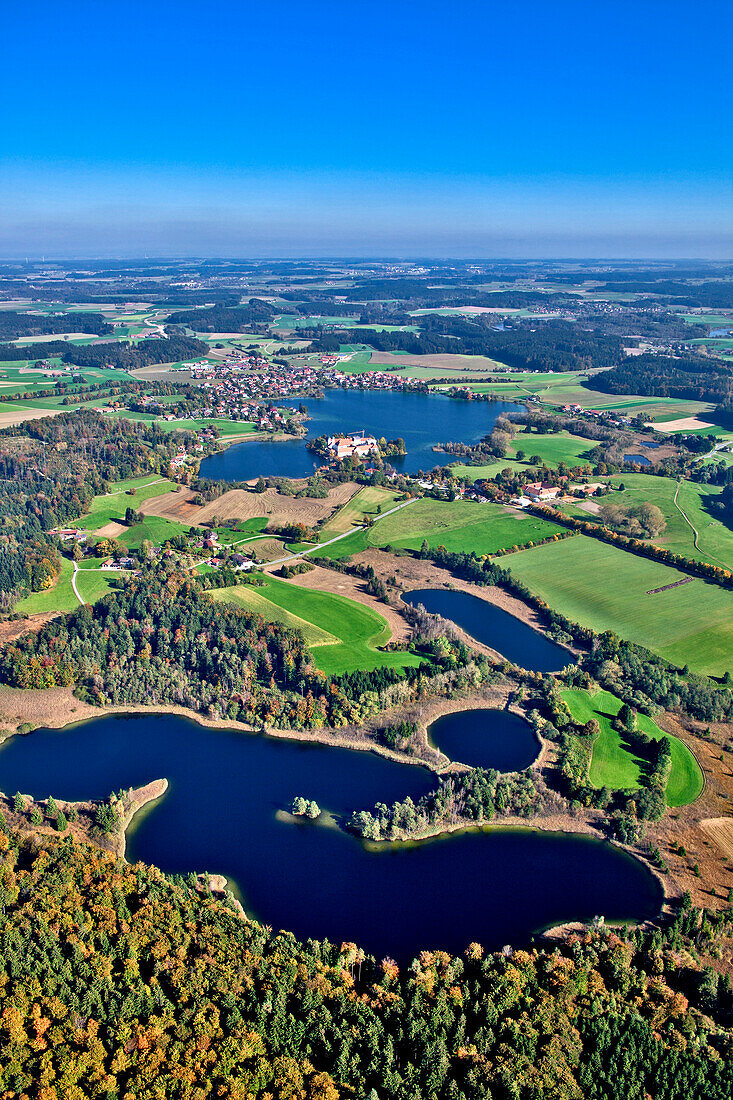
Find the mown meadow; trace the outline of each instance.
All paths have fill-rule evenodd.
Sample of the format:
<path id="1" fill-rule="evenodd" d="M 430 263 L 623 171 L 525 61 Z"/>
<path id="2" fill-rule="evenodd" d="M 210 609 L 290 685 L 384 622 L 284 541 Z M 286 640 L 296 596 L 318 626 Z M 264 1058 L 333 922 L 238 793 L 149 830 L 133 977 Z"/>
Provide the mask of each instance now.
<path id="1" fill-rule="evenodd" d="M 644 763 L 624 741 L 623 735 L 613 727 L 613 720 L 621 709 L 622 701 L 608 691 L 600 691 L 593 695 L 582 689 L 568 689 L 561 694 L 574 720 L 584 724 L 591 720 L 597 721 L 601 730 L 593 745 L 589 776 L 592 785 L 599 788 L 606 787 L 613 789 L 637 789 L 642 785 L 644 774 Z M 655 740 L 667 735 L 671 745 L 672 766 L 665 792 L 666 802 L 671 807 L 680 807 L 694 801 L 703 789 L 703 777 L 700 767 L 692 753 L 681 740 L 663 732 L 651 718 L 639 713 L 636 718 L 637 728 Z"/>

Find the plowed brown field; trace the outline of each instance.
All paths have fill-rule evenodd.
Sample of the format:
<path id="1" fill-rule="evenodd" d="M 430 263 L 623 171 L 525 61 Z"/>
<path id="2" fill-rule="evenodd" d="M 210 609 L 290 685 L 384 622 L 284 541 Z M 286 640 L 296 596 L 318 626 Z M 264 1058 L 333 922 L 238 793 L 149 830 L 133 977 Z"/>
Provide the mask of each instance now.
<path id="1" fill-rule="evenodd" d="M 234 519 L 245 520 L 265 516 L 275 524 L 296 522 L 311 526 L 328 517 L 353 497 L 360 487 L 354 483 L 348 482 L 331 488 L 326 498 L 296 498 L 281 494 L 275 489 L 269 489 L 262 493 L 254 493 L 241 489 L 230 490 L 215 500 L 200 507 L 192 503 L 195 493 L 188 489 L 151 498 L 140 503 L 140 510 L 147 515 L 157 516 L 188 524 L 209 524 L 216 520 L 223 521 Z"/>

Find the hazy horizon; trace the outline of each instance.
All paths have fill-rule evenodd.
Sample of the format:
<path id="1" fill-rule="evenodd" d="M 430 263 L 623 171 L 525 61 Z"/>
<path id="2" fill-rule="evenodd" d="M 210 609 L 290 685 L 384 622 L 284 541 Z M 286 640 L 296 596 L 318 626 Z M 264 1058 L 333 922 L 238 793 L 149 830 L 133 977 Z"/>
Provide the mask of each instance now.
<path id="1" fill-rule="evenodd" d="M 733 29 L 733 5 L 711 0 L 705 20 L 692 20 L 682 1 L 588 5 L 576 0 L 487 5 L 474 0 L 339 4 L 331 0 L 273 0 L 267 5 L 162 0 L 152 7 L 137 0 L 122 0 L 112 8 L 80 0 L 72 5 L 33 0 L 4 14 L 6 86 L 22 90 L 18 108 L 6 113 L 0 162 L 0 257 L 162 256 L 275 257 L 377 256 L 483 258 L 730 258 L 733 254 L 733 139 L 724 121 L 733 107 L 733 83 L 711 49 L 711 25 L 722 43 Z"/>

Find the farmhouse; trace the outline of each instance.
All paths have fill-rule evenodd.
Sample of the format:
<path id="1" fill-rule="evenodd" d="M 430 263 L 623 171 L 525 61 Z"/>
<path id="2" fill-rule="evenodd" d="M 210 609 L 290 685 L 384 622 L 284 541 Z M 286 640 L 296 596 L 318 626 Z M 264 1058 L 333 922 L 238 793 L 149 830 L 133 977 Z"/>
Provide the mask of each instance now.
<path id="1" fill-rule="evenodd" d="M 81 543 L 86 541 L 87 536 L 87 532 L 79 529 L 69 528 L 56 528 L 49 532 L 57 537 L 63 542 L 73 541 Z"/>
<path id="2" fill-rule="evenodd" d="M 546 482 L 529 484 L 524 487 L 524 494 L 531 501 L 536 503 L 542 501 L 550 500 L 562 495 L 562 489 L 557 486 L 552 486 Z"/>

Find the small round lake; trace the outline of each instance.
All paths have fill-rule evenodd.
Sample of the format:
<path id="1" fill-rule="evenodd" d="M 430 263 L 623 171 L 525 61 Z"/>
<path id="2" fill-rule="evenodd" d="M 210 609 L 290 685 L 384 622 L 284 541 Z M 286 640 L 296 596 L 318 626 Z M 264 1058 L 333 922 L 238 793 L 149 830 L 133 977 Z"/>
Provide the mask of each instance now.
<path id="1" fill-rule="evenodd" d="M 395 391 L 326 389 L 323 399 L 306 399 L 310 419 L 307 423 L 309 437 L 359 431 L 388 439 L 403 438 L 407 449 L 406 455 L 388 460 L 400 472 L 411 473 L 450 463 L 451 455 L 431 450 L 434 445 L 451 441 L 474 443 L 490 432 L 497 418 L 503 413 L 524 413 L 523 405 L 513 402 L 463 401 L 449 398 L 445 395 Z M 309 477 L 324 460 L 306 448 L 304 439 L 278 442 L 242 442 L 204 459 L 199 469 L 202 477 L 232 481 L 243 481 L 262 476 Z M 297 398 L 287 404 L 298 403 Z"/>
<path id="2" fill-rule="evenodd" d="M 528 941 L 532 933 L 549 924 L 603 915 L 608 919 L 646 919 L 658 914 L 662 899 L 658 882 L 638 861 L 602 841 L 530 831 L 471 832 L 421 844 L 368 846 L 332 825 L 284 821 L 277 815 L 299 793 L 338 815 L 410 795 L 415 800 L 434 785 L 434 777 L 419 767 L 395 763 L 372 754 L 209 728 L 171 714 L 100 718 L 59 731 L 43 730 L 11 739 L 0 751 L 0 790 L 71 799 L 104 798 L 112 791 L 167 777 L 170 791 L 154 806 L 140 813 L 129 838 L 128 859 L 150 862 L 169 872 L 209 871 L 227 875 L 240 886 L 246 910 L 261 921 L 299 936 L 356 942 L 379 957 L 390 955 L 405 963 L 424 947 L 460 952 L 473 940 L 493 948 Z"/>
<path id="3" fill-rule="evenodd" d="M 624 454 L 623 459 L 625 463 L 643 465 L 652 465 L 651 460 L 646 456 L 639 454 Z"/>
<path id="4" fill-rule="evenodd" d="M 468 592 L 440 589 L 419 589 L 404 594 L 402 599 L 413 606 L 422 605 L 427 611 L 453 621 L 479 642 L 497 651 L 510 661 L 526 669 L 541 672 L 558 671 L 574 661 L 572 654 L 562 646 L 554 642 L 506 611 Z"/>
<path id="5" fill-rule="evenodd" d="M 532 728 L 526 720 L 511 711 L 486 709 L 476 709 L 450 713 L 438 719 L 429 726 L 428 732 L 431 743 L 452 760 L 475 767 L 494 769 L 501 772 L 521 771 L 529 767 L 535 759 L 539 750 L 539 742 Z"/>

